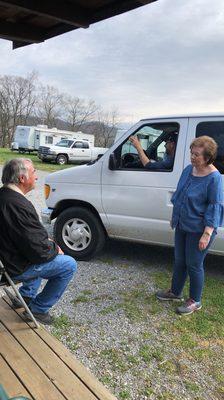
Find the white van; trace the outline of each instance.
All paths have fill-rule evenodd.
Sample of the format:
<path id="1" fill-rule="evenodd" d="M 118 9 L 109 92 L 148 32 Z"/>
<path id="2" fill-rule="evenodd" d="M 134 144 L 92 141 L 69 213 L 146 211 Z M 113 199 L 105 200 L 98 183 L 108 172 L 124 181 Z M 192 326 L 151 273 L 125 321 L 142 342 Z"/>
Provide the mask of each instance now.
<path id="1" fill-rule="evenodd" d="M 189 148 L 191 142 L 196 136 L 207 135 L 213 137 L 218 144 L 218 155 L 215 164 L 219 171 L 224 175 L 224 115 L 188 116 L 161 117 L 142 120 L 120 137 L 112 147 L 94 164 L 81 166 L 54 173 L 47 176 L 45 188 L 47 209 L 42 212 L 43 222 L 49 222 L 56 218 L 54 229 L 56 240 L 63 250 L 77 259 L 88 259 L 101 249 L 107 237 L 137 242 L 173 246 L 173 232 L 170 227 L 170 221 L 172 210 L 171 197 L 176 188 L 179 177 L 184 167 L 190 163 Z M 166 137 L 173 133 L 177 134 L 177 144 L 173 166 L 169 169 L 151 170 L 145 169 L 140 162 L 135 150 L 129 140 L 130 135 L 138 135 L 146 152 L 151 159 L 160 160 L 166 151 L 164 145 Z M 213 253 L 224 255 L 224 229 L 221 228 L 211 249 Z"/>

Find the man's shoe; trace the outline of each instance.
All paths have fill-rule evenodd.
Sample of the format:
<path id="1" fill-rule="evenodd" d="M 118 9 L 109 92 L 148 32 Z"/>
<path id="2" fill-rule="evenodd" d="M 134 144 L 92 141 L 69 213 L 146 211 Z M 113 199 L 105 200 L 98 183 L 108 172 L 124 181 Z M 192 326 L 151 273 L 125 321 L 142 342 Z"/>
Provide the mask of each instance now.
<path id="1" fill-rule="evenodd" d="M 43 324 L 50 325 L 52 325 L 54 321 L 54 319 L 48 312 L 46 313 L 36 313 L 31 311 L 33 315 L 37 321 Z M 31 317 L 25 310 L 22 315 L 23 315 L 28 322 L 32 321 Z"/>
<path id="2" fill-rule="evenodd" d="M 163 291 L 158 291 L 156 294 L 157 299 L 158 299 L 162 301 L 183 301 L 183 297 L 181 295 L 179 296 L 174 295 L 170 289 L 169 290 Z"/>
<path id="3" fill-rule="evenodd" d="M 12 307 L 15 309 L 23 308 L 24 306 L 19 298 L 20 297 L 15 296 L 9 289 L 5 288 L 4 289 L 4 290 L 6 294 L 9 298 L 12 304 Z M 29 305 L 29 304 L 32 299 L 29 297 L 24 297 L 22 296 L 26 304 Z"/>
<path id="4" fill-rule="evenodd" d="M 183 315 L 187 315 L 191 314 L 196 311 L 199 311 L 202 307 L 201 303 L 200 302 L 196 302 L 192 299 L 188 299 L 183 305 L 178 307 L 177 309 L 177 313 Z"/>

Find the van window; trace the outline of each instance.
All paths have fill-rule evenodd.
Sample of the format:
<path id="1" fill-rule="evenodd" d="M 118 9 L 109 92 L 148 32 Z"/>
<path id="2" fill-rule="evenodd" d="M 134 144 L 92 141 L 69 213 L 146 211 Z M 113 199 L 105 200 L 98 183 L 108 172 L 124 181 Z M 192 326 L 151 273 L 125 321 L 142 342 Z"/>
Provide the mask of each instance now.
<path id="1" fill-rule="evenodd" d="M 146 124 L 139 128 L 132 136 L 137 136 L 145 153 L 149 160 L 149 163 L 144 167 L 140 159 L 137 151 L 128 138 L 115 150 L 115 156 L 118 169 L 143 169 L 149 171 L 172 171 L 174 163 L 177 140 L 178 140 L 179 124 L 174 122 L 168 123 L 158 123 Z M 171 137 L 172 145 L 168 144 L 167 142 Z"/>
<path id="2" fill-rule="evenodd" d="M 215 167 L 218 169 L 221 174 L 224 174 L 224 121 L 209 121 L 207 122 L 202 122 L 197 125 L 196 130 L 196 137 L 201 137 L 199 136 L 206 135 L 212 137 L 216 142 L 218 144 L 218 148 L 217 157 L 214 163 Z"/>
<path id="3" fill-rule="evenodd" d="M 53 144 L 53 137 L 51 136 L 46 136 L 45 139 L 45 144 Z"/>

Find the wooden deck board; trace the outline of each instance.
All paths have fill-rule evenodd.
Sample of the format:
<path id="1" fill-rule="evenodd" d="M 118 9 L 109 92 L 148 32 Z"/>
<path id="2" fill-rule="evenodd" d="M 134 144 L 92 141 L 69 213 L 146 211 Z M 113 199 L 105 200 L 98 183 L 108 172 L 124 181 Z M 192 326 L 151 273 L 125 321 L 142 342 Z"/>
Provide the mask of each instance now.
<path id="1" fill-rule="evenodd" d="M 31 398 L 30 394 L 11 369 L 9 365 L 7 364 L 2 355 L 0 355 L 0 382 L 7 391 L 10 392 L 10 396 L 14 397 L 17 396 L 26 396 Z"/>
<path id="2" fill-rule="evenodd" d="M 3 368 L 1 364 L 1 375 L 5 377 L 0 383 L 5 382 L 4 386 L 11 396 L 15 395 L 15 391 L 10 392 L 10 380 L 15 377 L 20 395 L 24 386 L 24 393 L 35 400 L 65 400 L 117 400 L 109 392 L 62 344 L 48 333 L 44 328 L 35 329 L 31 329 L 27 323 L 23 321 L 18 313 L 14 311 L 4 299 L 0 299 L 0 352 L 4 360 Z"/>

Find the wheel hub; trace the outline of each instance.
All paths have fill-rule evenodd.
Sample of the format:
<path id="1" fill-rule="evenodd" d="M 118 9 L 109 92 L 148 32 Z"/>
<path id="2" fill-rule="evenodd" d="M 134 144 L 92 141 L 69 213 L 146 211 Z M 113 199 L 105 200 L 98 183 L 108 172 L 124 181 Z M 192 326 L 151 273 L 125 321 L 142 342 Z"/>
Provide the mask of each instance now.
<path id="1" fill-rule="evenodd" d="M 81 228 L 77 227 L 73 229 L 72 228 L 70 236 L 72 240 L 73 239 L 75 241 L 79 241 L 80 239 L 84 237 L 84 230 Z"/>
<path id="2" fill-rule="evenodd" d="M 91 229 L 90 228 L 86 221 L 77 218 L 73 218 L 73 219 L 68 220 L 64 225 L 62 232 L 62 237 L 66 245 L 71 249 L 77 251 L 81 251 L 87 248 L 89 245 L 92 239 Z"/>

